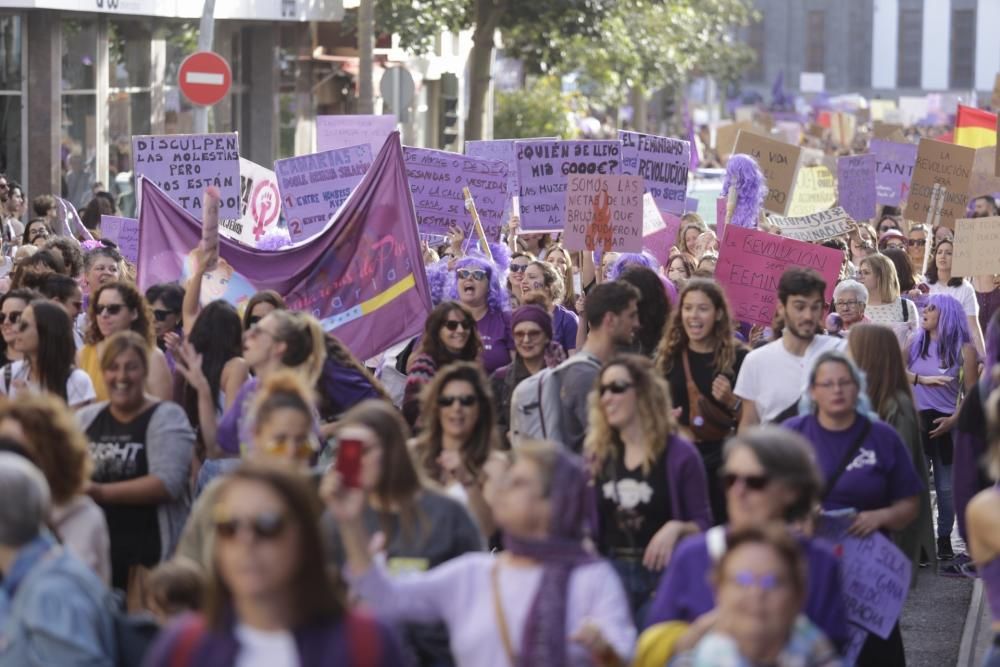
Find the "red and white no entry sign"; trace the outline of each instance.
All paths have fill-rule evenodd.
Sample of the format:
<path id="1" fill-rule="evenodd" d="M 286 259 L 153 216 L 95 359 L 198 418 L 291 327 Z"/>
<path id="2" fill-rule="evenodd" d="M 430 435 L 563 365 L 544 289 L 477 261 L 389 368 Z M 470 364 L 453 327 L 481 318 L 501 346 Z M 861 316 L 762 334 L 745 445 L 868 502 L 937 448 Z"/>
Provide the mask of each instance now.
<path id="1" fill-rule="evenodd" d="M 211 106 L 220 101 L 230 90 L 232 79 L 230 67 L 226 60 L 214 52 L 205 51 L 192 54 L 183 60 L 179 73 L 179 84 L 181 91 L 192 103 L 203 106 Z"/>

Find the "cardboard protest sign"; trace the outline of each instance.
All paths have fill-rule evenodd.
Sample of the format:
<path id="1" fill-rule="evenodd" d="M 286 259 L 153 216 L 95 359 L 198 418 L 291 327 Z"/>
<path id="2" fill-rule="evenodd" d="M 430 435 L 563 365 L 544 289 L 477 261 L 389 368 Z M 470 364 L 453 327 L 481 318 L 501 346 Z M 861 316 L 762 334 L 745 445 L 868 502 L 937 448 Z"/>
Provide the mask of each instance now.
<path id="1" fill-rule="evenodd" d="M 545 232 L 562 231 L 565 220 L 566 193 L 569 177 L 575 175 L 595 175 L 608 176 L 621 174 L 621 142 L 615 140 L 551 141 L 515 141 L 515 152 L 520 190 L 519 205 L 522 230 L 526 232 Z"/>
<path id="2" fill-rule="evenodd" d="M 818 166 L 804 167 L 800 168 L 797 174 L 791 202 L 788 208 L 788 215 L 794 217 L 809 215 L 824 210 L 832 206 L 836 199 L 836 190 L 834 178 L 827 166 L 817 165 Z"/>
<path id="3" fill-rule="evenodd" d="M 450 227 L 457 226 L 463 230 L 467 238 L 471 237 L 472 219 L 465 209 L 462 188 L 469 187 L 488 241 L 498 241 L 507 203 L 508 169 L 504 162 L 475 158 L 445 151 L 407 147 L 403 147 L 407 174 L 421 232 L 447 234 Z"/>
<path id="4" fill-rule="evenodd" d="M 872 134 L 874 139 L 887 140 L 893 135 L 898 132 L 902 132 L 904 128 L 901 124 L 884 122 L 877 120 L 873 124 L 873 129 Z"/>
<path id="5" fill-rule="evenodd" d="M 566 248 L 574 251 L 599 249 L 603 252 L 641 252 L 643 231 L 643 179 L 638 176 L 587 176 L 575 175 L 569 177 L 565 208 L 566 221 L 563 239 Z"/>
<path id="6" fill-rule="evenodd" d="M 893 142 L 873 139 L 870 143 L 870 151 L 875 157 L 876 181 L 876 199 L 878 204 L 894 206 L 907 199 L 917 156 L 918 148 L 915 144 Z"/>
<path id="7" fill-rule="evenodd" d="M 784 216 L 791 201 L 791 193 L 795 180 L 800 151 L 799 147 L 756 135 L 749 132 L 741 131 L 738 136 L 734 150 L 735 155 L 742 153 L 754 157 L 766 178 L 769 191 L 764 201 L 764 208 Z"/>
<path id="8" fill-rule="evenodd" d="M 976 149 L 968 193 L 970 199 L 984 195 L 991 195 L 995 193 L 1000 193 L 1000 179 L 995 172 L 995 167 L 997 148 L 995 145 L 987 147 Z"/>
<path id="9" fill-rule="evenodd" d="M 725 157 L 737 152 L 734 149 L 739 133 L 743 131 L 763 136 L 767 136 L 767 132 L 762 128 L 751 121 L 742 121 L 718 126 L 716 130 L 716 138 L 715 147 L 720 157 Z"/>
<path id="10" fill-rule="evenodd" d="M 965 276 L 1000 274 L 1000 217 L 985 217 L 972 219 L 963 218 L 956 220 L 954 243 L 953 274 Z"/>
<path id="11" fill-rule="evenodd" d="M 940 208 L 940 219 L 938 223 L 953 229 L 955 219 L 963 216 L 966 208 L 972 169 L 975 157 L 975 149 L 955 145 L 924 138 L 920 142 L 905 213 L 907 219 L 921 223 L 927 222 L 931 208 L 931 199 L 935 185 L 941 186 L 945 192 Z"/>
<path id="12" fill-rule="evenodd" d="M 684 213 L 685 209 L 691 146 L 689 142 L 677 139 L 628 131 L 619 130 L 618 136 L 622 143 L 622 173 L 628 175 L 637 175 L 643 178 L 645 190 L 650 193 L 660 210 L 680 214 Z"/>
<path id="13" fill-rule="evenodd" d="M 396 130 L 396 115 L 387 114 L 385 115 L 320 115 L 316 117 L 317 152 L 321 152 L 364 144 L 368 144 L 374 157 L 378 154 L 387 137 Z"/>
<path id="14" fill-rule="evenodd" d="M 895 100 L 889 100 L 871 99 L 869 103 L 870 119 L 876 124 L 887 121 L 887 116 L 896 111 L 897 107 Z"/>
<path id="15" fill-rule="evenodd" d="M 327 223 L 363 178 L 373 160 L 370 145 L 364 144 L 351 147 L 329 150 L 313 154 L 282 159 L 275 162 L 275 168 L 282 204 L 291 238 L 295 242 L 310 238 L 325 227 Z"/>
<path id="16" fill-rule="evenodd" d="M 106 215 L 102 215 L 100 226 L 102 238 L 114 241 L 117 245 L 123 257 L 134 264 L 138 261 L 139 219 Z"/>
<path id="17" fill-rule="evenodd" d="M 839 157 L 837 167 L 838 176 L 837 181 L 838 202 L 853 219 L 863 221 L 873 218 L 876 214 L 876 157 L 872 154 Z"/>
<path id="18" fill-rule="evenodd" d="M 223 298 L 240 307 L 258 290 L 272 289 L 284 296 L 289 309 L 313 313 L 326 331 L 332 331 L 358 358 L 367 359 L 420 332 L 431 306 L 430 292 L 425 275 L 415 218 L 397 133 L 390 136 L 353 195 L 320 233 L 307 242 L 277 251 L 252 249 L 221 238 L 219 267 L 204 279 L 202 300 Z M 141 230 L 137 283 L 144 290 L 154 283 L 186 279 L 192 268 L 191 252 L 200 239 L 200 222 L 177 205 L 151 182 L 142 181 L 143 205 L 140 214 Z"/>
<path id="19" fill-rule="evenodd" d="M 780 230 L 783 237 L 809 242 L 821 242 L 841 235 L 850 231 L 854 225 L 854 219 L 841 207 L 836 207 L 825 211 L 801 217 L 792 217 L 768 216 L 768 222 Z"/>
<path id="20" fill-rule="evenodd" d="M 257 247 L 258 242 L 269 232 L 277 228 L 281 212 L 280 197 L 275 172 L 242 157 L 240 161 L 240 206 L 241 216 L 233 219 L 220 219 L 220 234 L 227 238 L 238 241 L 250 247 Z"/>
<path id="21" fill-rule="evenodd" d="M 240 217 L 240 171 L 238 137 L 236 133 L 190 135 L 136 135 L 132 137 L 133 157 L 136 175 L 149 179 L 194 216 L 200 218 L 202 205 L 201 198 L 206 187 L 213 186 L 219 188 L 221 195 L 220 219 L 234 219 Z"/>
<path id="22" fill-rule="evenodd" d="M 650 194 L 646 193 L 643 197 L 643 231 L 642 246 L 644 251 L 648 251 L 656 257 L 661 266 L 666 264 L 669 259 L 670 251 L 675 242 L 681 223 L 680 217 L 669 213 L 660 212 Z"/>
<path id="23" fill-rule="evenodd" d="M 794 266 L 812 268 L 820 273 L 827 285 L 824 302 L 831 300 L 843 259 L 842 251 L 758 231 L 728 225 L 720 249 L 720 254 L 714 278 L 723 286 L 737 321 L 771 326 L 777 303 L 777 285 L 785 269 Z"/>

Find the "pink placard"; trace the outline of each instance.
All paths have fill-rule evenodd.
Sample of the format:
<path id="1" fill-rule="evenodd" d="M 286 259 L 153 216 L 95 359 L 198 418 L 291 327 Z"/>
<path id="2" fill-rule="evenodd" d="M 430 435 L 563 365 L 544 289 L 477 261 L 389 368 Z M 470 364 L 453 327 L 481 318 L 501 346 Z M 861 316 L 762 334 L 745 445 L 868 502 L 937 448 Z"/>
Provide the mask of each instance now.
<path id="1" fill-rule="evenodd" d="M 786 269 L 797 266 L 815 269 L 826 282 L 825 303 L 831 302 L 835 284 L 840 272 L 843 253 L 839 250 L 740 227 L 727 227 L 714 277 L 724 288 L 735 317 L 739 321 L 771 326 L 778 301 L 777 292 L 779 280 Z"/>
<path id="2" fill-rule="evenodd" d="M 716 232 L 717 238 L 722 239 L 725 231 L 725 221 L 727 209 L 727 197 L 718 197 L 716 201 Z"/>
<path id="3" fill-rule="evenodd" d="M 639 176 L 570 176 L 566 193 L 564 231 L 563 240 L 568 250 L 596 250 L 623 252 L 641 252 L 643 231 L 643 179 Z"/>

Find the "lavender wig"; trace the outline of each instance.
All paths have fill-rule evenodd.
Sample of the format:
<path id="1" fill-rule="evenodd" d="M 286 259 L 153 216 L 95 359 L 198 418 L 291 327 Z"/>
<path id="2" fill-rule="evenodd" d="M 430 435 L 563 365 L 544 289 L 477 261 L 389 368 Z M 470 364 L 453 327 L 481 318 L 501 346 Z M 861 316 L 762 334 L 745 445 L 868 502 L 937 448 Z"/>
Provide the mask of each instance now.
<path id="1" fill-rule="evenodd" d="M 457 280 L 456 274 L 458 269 L 480 269 L 486 271 L 488 283 L 487 304 L 490 311 L 497 312 L 509 310 L 509 297 L 507 291 L 503 288 L 503 284 L 506 279 L 506 272 L 501 270 L 494 264 L 490 262 L 487 258 L 477 254 L 471 254 L 458 260 L 455 264 L 455 271 L 448 272 L 447 293 L 451 299 L 459 300 Z"/>
<path id="2" fill-rule="evenodd" d="M 722 197 L 728 197 L 731 186 L 736 188 L 736 202 L 732 218 L 728 223 L 742 228 L 753 229 L 757 228 L 759 212 L 768 190 L 765 178 L 757 163 L 751 156 L 744 154 L 736 154 L 731 156 L 727 165 L 726 173 L 721 193 Z"/>
<path id="3" fill-rule="evenodd" d="M 448 282 L 453 273 L 448 271 L 448 260 L 440 260 L 424 267 L 429 285 L 432 306 L 435 307 L 443 301 L 446 297 Z"/>
<path id="4" fill-rule="evenodd" d="M 659 261 L 645 252 L 640 253 L 624 253 L 608 268 L 608 280 L 618 280 L 623 271 L 630 266 L 640 266 L 651 269 L 660 279 L 670 303 L 676 305 L 677 301 L 677 290 L 675 284 L 660 273 Z"/>
<path id="5" fill-rule="evenodd" d="M 950 295 L 938 293 L 929 297 L 925 308 L 935 307 L 939 314 L 937 325 L 938 341 L 938 355 L 941 362 L 949 369 L 962 364 L 962 347 L 972 342 L 966 314 L 960 302 Z M 909 350 L 909 361 L 911 365 L 919 358 L 926 358 L 931 344 L 930 332 L 921 329 Z"/>

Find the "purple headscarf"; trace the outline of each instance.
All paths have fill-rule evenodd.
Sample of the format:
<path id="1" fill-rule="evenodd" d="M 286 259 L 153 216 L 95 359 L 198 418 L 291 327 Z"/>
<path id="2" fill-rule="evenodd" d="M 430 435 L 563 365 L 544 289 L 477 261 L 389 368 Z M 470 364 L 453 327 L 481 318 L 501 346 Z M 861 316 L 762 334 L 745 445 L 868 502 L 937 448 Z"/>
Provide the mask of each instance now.
<path id="1" fill-rule="evenodd" d="M 517 667 L 537 667 L 562 666 L 566 664 L 566 616 L 570 575 L 576 566 L 594 561 L 596 557 L 584 548 L 583 543 L 586 533 L 589 493 L 589 474 L 581 458 L 561 446 L 557 446 L 550 483 L 551 523 L 548 537 L 542 541 L 515 537 L 508 534 L 504 536 L 504 547 L 513 554 L 531 558 L 541 563 L 543 568 L 542 579 L 526 619 L 521 648 L 518 659 Z"/>
<path id="2" fill-rule="evenodd" d="M 760 209 L 768 190 L 765 178 L 757 163 L 751 156 L 744 154 L 736 154 L 731 156 L 727 165 L 726 173 L 721 193 L 722 197 L 728 197 L 731 186 L 736 188 L 737 198 L 732 218 L 727 224 L 749 229 L 756 229 Z"/>

